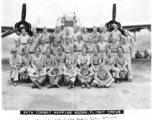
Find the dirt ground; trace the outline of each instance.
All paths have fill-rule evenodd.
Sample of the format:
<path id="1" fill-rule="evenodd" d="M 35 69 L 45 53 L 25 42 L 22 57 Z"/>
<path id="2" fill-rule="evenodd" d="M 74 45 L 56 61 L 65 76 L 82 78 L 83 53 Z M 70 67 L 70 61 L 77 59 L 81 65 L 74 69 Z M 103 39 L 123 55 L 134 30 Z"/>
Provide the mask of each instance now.
<path id="1" fill-rule="evenodd" d="M 45 85 L 41 90 L 37 89 L 32 89 L 31 86 L 32 84 L 21 83 L 17 86 L 15 87 L 9 83 L 8 82 L 9 78 L 10 68 L 8 64 L 8 61 L 4 59 L 2 62 L 2 72 L 3 70 L 2 77 L 2 101 L 3 109 L 6 110 L 96 110 L 129 109 L 151 109 L 151 60 L 137 60 L 133 59 L 132 62 L 132 66 L 133 70 L 134 78 L 133 82 L 124 82 L 120 84 L 115 83 L 114 82 L 110 88 L 100 88 L 102 89 L 92 87 L 91 89 L 87 89 L 87 88 L 82 89 L 80 86 L 76 86 L 75 89 L 68 89 L 67 86 L 63 86 L 60 88 L 47 89 Z"/>

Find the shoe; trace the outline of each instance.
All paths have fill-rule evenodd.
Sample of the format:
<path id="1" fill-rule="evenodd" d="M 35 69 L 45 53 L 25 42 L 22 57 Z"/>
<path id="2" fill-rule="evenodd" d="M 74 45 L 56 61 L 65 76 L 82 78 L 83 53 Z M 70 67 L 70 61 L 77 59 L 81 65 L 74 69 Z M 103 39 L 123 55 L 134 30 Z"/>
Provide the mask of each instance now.
<path id="1" fill-rule="evenodd" d="M 57 85 L 57 88 L 61 87 L 59 86 L 61 85 Z"/>
<path id="2" fill-rule="evenodd" d="M 34 81 L 35 85 L 39 88 L 37 89 L 41 89 L 41 87 L 38 81 L 36 79 L 35 83 Z"/>
<path id="3" fill-rule="evenodd" d="M 132 79 L 128 79 L 128 82 L 132 82 L 133 80 Z"/>
<path id="4" fill-rule="evenodd" d="M 33 89 L 38 87 L 34 84 L 32 86 Z"/>
<path id="5" fill-rule="evenodd" d="M 90 86 L 87 82 L 86 85 L 89 90 L 90 88 Z"/>
<path id="6" fill-rule="evenodd" d="M 12 77 L 8 82 L 10 83 L 14 83 L 14 81 Z"/>
<path id="7" fill-rule="evenodd" d="M 13 82 L 15 83 L 12 85 L 17 86 L 17 82 Z"/>
<path id="8" fill-rule="evenodd" d="M 48 85 L 48 88 L 53 88 L 55 86 L 53 85 Z"/>
<path id="9" fill-rule="evenodd" d="M 115 82 L 119 84 L 120 84 L 119 79 L 120 78 L 115 78 Z"/>
<path id="10" fill-rule="evenodd" d="M 68 89 L 71 89 L 71 85 L 70 86 L 69 84 Z"/>
<path id="11" fill-rule="evenodd" d="M 84 82 L 81 87 L 82 88 L 86 87 L 85 86 Z"/>

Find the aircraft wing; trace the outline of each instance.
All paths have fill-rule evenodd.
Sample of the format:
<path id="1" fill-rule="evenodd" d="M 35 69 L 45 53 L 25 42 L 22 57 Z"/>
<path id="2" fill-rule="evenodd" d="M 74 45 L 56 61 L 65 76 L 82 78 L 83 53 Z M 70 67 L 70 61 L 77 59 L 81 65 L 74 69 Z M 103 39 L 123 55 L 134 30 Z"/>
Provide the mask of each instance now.
<path id="1" fill-rule="evenodd" d="M 151 31 L 151 24 L 139 24 L 135 25 L 124 25 L 123 24 L 122 29 L 126 29 L 130 31 L 131 32 L 137 32 L 141 30 L 142 29 L 149 29 L 147 30 Z"/>
<path id="2" fill-rule="evenodd" d="M 1 33 L 11 30 L 13 30 L 13 28 L 10 24 L 10 26 L 1 26 Z"/>

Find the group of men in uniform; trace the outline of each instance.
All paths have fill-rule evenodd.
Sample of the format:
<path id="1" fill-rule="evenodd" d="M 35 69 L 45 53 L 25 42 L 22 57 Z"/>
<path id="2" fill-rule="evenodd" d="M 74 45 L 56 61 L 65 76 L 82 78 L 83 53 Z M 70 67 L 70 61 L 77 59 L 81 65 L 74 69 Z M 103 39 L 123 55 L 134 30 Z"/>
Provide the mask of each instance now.
<path id="1" fill-rule="evenodd" d="M 12 55 L 10 59 L 11 71 L 10 77 L 11 77 L 10 81 L 16 86 L 19 79 L 25 81 L 29 79 L 33 82 L 32 88 L 41 88 L 46 82 L 47 79 L 49 82 L 48 88 L 59 87 L 63 84 L 68 86 L 69 89 L 75 87 L 75 84 L 78 80 L 81 84 L 83 89 L 85 87 L 89 88 L 93 86 L 100 88 L 105 87 L 109 87 L 114 81 L 118 83 L 122 82 L 124 79 L 131 82 L 133 78 L 131 64 L 132 48 L 134 44 L 132 37 L 128 35 L 128 31 L 125 31 L 125 35 L 122 35 L 120 31 L 117 29 L 117 25 L 113 24 L 114 31 L 108 32 L 105 26 L 100 34 L 95 26 L 92 33 L 88 33 L 86 28 L 84 26 L 81 31 L 78 31 L 76 27 L 74 27 L 74 33 L 70 33 L 69 29 L 67 27 L 63 32 L 59 28 L 55 28 L 55 32 L 51 34 L 47 32 L 47 28 L 45 27 L 43 28 L 43 32 L 41 35 L 37 33 L 36 29 L 33 29 L 33 36 L 31 37 L 26 33 L 25 28 L 21 30 L 22 34 L 19 36 L 18 40 L 15 41 L 16 45 L 11 51 Z"/>

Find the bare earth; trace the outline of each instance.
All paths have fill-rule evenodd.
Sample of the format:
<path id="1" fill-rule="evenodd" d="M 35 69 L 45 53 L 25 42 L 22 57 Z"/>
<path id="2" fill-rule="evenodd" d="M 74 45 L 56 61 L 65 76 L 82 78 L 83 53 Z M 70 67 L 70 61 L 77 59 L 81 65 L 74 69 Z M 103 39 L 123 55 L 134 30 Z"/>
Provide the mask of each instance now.
<path id="1" fill-rule="evenodd" d="M 151 60 L 137 60 L 133 59 L 132 61 L 132 65 L 134 77 L 134 81 L 132 82 L 124 82 L 120 84 L 113 83 L 111 87 L 109 88 L 102 88 L 100 89 L 92 87 L 91 89 L 87 89 L 87 88 L 82 89 L 80 86 L 76 86 L 75 89 L 67 89 L 67 85 L 60 88 L 48 89 L 46 88 L 48 87 L 43 87 L 41 90 L 37 89 L 32 89 L 31 86 L 33 84 L 20 83 L 18 86 L 14 87 L 15 86 L 8 84 L 10 69 L 7 61 L 5 60 L 2 61 L 2 72 L 3 70 L 2 77 L 2 99 L 3 109 L 8 110 L 101 110 L 124 109 L 151 109 Z"/>

